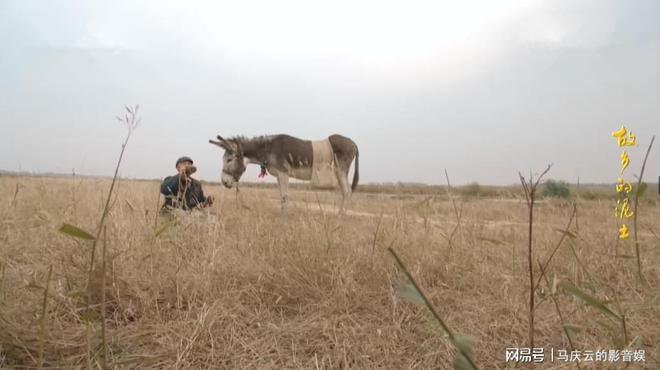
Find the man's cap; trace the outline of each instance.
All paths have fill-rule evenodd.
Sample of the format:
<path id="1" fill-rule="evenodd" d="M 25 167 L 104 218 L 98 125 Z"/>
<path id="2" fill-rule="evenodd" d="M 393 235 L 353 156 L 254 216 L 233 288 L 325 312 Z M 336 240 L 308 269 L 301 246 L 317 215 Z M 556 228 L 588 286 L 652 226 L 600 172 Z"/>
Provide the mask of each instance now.
<path id="1" fill-rule="evenodd" d="M 188 162 L 193 163 L 193 161 L 190 157 L 184 156 L 177 159 L 175 166 L 175 167 L 179 165 L 180 163 L 188 161 Z"/>

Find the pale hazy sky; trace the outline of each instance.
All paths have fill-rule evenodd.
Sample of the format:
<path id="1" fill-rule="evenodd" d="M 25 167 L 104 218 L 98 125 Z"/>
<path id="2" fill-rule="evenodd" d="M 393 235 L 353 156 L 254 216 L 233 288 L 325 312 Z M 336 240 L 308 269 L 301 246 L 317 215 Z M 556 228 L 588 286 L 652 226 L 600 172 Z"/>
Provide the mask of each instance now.
<path id="1" fill-rule="evenodd" d="M 632 164 L 627 176 L 637 173 L 652 134 L 660 134 L 660 2 L 655 0 L 531 1 L 260 1 L 57 1 L 3 0 L 0 4 L 0 169 L 91 174 L 111 175 L 125 131 L 115 118 L 125 104 L 140 103 L 143 121 L 130 142 L 121 172 L 122 176 L 156 178 L 174 173 L 174 160 L 183 154 L 194 158 L 200 178 L 219 181 L 221 151 L 207 142 L 216 136 L 286 133 L 315 140 L 337 132 L 353 138 L 359 145 L 362 182 L 407 181 L 443 184 L 445 167 L 455 183 L 516 184 L 518 171 L 540 170 L 552 162 L 551 178 L 588 182 L 616 182 L 620 151 L 610 133 L 624 124 L 637 135 L 639 148 L 630 149 Z M 660 172 L 660 141 L 647 165 L 647 179 L 656 181 Z M 258 167 L 249 168 L 245 178 L 256 181 Z"/>

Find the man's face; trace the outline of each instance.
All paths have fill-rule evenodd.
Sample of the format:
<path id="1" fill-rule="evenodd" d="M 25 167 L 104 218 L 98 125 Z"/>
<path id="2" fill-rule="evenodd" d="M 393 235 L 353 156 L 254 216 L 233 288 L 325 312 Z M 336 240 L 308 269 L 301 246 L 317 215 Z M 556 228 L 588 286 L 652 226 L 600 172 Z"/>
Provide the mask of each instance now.
<path id="1" fill-rule="evenodd" d="M 184 161 L 180 163 L 176 166 L 178 172 L 180 172 L 186 169 L 187 167 L 192 166 L 193 163 L 189 161 Z"/>

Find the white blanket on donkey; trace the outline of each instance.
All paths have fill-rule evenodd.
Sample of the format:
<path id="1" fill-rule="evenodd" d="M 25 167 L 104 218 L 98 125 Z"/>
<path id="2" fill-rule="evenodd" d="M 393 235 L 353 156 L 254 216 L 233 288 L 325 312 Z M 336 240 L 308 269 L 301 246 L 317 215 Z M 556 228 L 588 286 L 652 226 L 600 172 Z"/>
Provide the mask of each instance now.
<path id="1" fill-rule="evenodd" d="M 336 166 L 332 147 L 328 139 L 323 140 L 312 141 L 313 151 L 313 155 L 312 176 L 311 180 L 312 186 L 322 188 L 336 188 L 338 184 L 335 172 L 335 166 Z"/>

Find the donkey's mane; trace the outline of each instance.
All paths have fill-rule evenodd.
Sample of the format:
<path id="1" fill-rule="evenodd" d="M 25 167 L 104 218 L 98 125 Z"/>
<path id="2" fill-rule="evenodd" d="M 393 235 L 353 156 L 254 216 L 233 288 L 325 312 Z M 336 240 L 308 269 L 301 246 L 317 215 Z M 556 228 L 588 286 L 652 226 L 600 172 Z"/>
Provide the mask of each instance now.
<path id="1" fill-rule="evenodd" d="M 272 135 L 262 135 L 249 138 L 243 135 L 237 135 L 227 139 L 230 141 L 234 141 L 238 142 L 242 144 L 245 143 L 262 144 L 268 142 L 272 139 Z"/>

